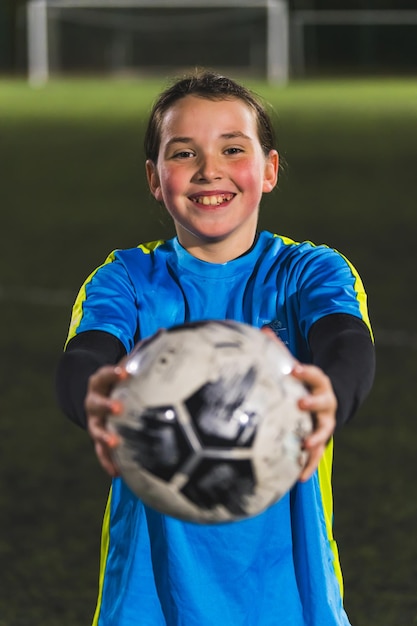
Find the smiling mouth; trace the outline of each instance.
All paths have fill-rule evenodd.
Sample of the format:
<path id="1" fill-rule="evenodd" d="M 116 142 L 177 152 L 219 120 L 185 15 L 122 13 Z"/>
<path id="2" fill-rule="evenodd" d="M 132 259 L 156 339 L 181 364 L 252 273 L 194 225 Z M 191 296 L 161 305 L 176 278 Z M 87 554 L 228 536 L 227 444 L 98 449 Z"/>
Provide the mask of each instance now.
<path id="1" fill-rule="evenodd" d="M 208 206 L 219 206 L 225 203 L 230 201 L 234 198 L 234 194 L 230 193 L 225 194 L 209 195 L 195 196 L 191 198 L 193 202 L 201 205 Z"/>

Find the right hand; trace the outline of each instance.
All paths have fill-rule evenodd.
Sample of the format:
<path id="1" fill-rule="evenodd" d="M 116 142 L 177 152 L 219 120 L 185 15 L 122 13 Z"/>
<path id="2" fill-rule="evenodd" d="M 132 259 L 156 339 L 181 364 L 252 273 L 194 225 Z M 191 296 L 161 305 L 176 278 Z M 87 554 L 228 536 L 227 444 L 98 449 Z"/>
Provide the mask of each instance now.
<path id="1" fill-rule="evenodd" d="M 119 471 L 112 458 L 111 450 L 118 445 L 119 441 L 117 435 L 109 432 L 106 428 L 106 419 L 109 414 L 118 415 L 121 411 L 121 406 L 119 402 L 110 398 L 111 391 L 118 381 L 125 380 L 128 374 L 122 365 L 115 366 L 104 366 L 98 369 L 89 379 L 85 401 L 85 407 L 87 419 L 87 430 L 93 442 L 97 457 L 101 465 L 110 476 L 114 477 L 119 475 Z"/>

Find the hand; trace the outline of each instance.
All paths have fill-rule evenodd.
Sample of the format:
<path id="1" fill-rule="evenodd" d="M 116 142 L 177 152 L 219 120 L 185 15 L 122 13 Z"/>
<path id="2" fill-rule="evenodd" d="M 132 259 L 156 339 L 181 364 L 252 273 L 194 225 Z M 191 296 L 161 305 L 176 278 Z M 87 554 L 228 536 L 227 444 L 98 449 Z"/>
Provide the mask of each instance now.
<path id="1" fill-rule="evenodd" d="M 304 448 L 309 454 L 308 461 L 301 474 L 300 480 L 304 482 L 308 480 L 317 468 L 326 446 L 334 431 L 336 424 L 336 418 L 337 400 L 330 379 L 319 367 L 297 363 L 293 370 L 292 375 L 302 381 L 309 390 L 309 394 L 299 401 L 299 407 L 303 410 L 310 412 L 314 418 L 314 429 L 311 435 L 304 441 Z M 281 341 L 270 327 L 264 326 L 260 331 L 277 341 Z"/>
<path id="2" fill-rule="evenodd" d="M 333 433 L 336 425 L 336 418 L 337 400 L 332 387 L 331 381 L 320 368 L 312 365 L 307 365 L 297 364 L 293 370 L 292 375 L 303 382 L 309 390 L 309 394 L 298 401 L 300 409 L 308 411 L 314 416 L 314 430 L 306 439 L 304 443 L 304 448 L 309 454 L 309 458 L 307 463 L 300 476 L 301 481 L 307 481 L 316 470 L 327 444 Z"/>
<path id="3" fill-rule="evenodd" d="M 125 369 L 120 366 L 105 366 L 98 369 L 89 379 L 85 403 L 85 407 L 87 418 L 87 429 L 92 440 L 98 460 L 106 472 L 113 477 L 119 475 L 118 470 L 112 459 L 111 452 L 112 448 L 118 445 L 118 439 L 117 435 L 110 433 L 106 428 L 106 418 L 108 414 L 120 414 L 122 407 L 118 401 L 113 400 L 109 397 L 112 389 L 117 382 L 125 379 L 128 375 Z"/>

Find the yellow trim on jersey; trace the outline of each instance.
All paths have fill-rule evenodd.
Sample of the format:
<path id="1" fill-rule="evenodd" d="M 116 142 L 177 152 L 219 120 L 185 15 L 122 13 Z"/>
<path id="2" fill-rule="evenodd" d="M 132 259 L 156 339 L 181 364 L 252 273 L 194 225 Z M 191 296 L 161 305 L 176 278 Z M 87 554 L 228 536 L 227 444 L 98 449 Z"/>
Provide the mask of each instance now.
<path id="1" fill-rule="evenodd" d="M 328 540 L 333 556 L 333 562 L 335 574 L 339 585 L 341 597 L 343 600 L 344 590 L 344 585 L 337 545 L 333 535 L 333 499 L 332 484 L 333 444 L 333 439 L 331 439 L 326 448 L 318 467 L 318 475 L 327 535 Z M 367 299 L 362 281 L 356 269 L 346 257 L 337 251 L 347 263 L 355 279 L 354 288 L 359 305 L 359 309 L 362 319 L 367 326 L 372 336 L 372 331 L 367 309 Z M 297 242 L 287 237 L 279 235 L 274 236 L 280 238 L 285 245 L 297 245 Z M 307 241 L 314 247 L 318 247 L 313 242 Z"/>
<path id="2" fill-rule="evenodd" d="M 355 279 L 354 288 L 356 292 L 359 305 L 360 312 L 363 320 L 367 326 L 369 330 L 372 340 L 374 340 L 373 332 L 371 326 L 368 312 L 367 303 L 367 297 L 365 292 L 363 283 L 356 269 L 353 265 L 343 254 L 339 253 L 345 260 L 350 268 Z"/>
<path id="3" fill-rule="evenodd" d="M 104 262 L 89 275 L 83 284 L 78 294 L 73 306 L 71 319 L 68 334 L 64 348 L 65 349 L 68 343 L 77 333 L 78 328 L 81 322 L 83 313 L 83 304 L 86 299 L 86 292 L 87 286 L 94 277 L 98 270 L 109 263 L 114 261 L 117 250 L 110 253 Z M 164 243 L 163 239 L 154 241 L 138 245 L 138 248 L 142 250 L 145 254 L 149 254 L 155 250 L 158 247 Z"/>
<path id="4" fill-rule="evenodd" d="M 158 247 L 164 243 L 164 240 L 158 240 L 150 242 L 143 244 L 141 244 L 137 247 L 140 248 L 145 254 L 149 254 L 152 252 Z"/>
<path id="5" fill-rule="evenodd" d="M 92 624 L 92 626 L 98 626 L 98 622 L 100 613 L 104 582 L 105 571 L 109 546 L 110 530 L 110 512 L 112 491 L 110 487 L 110 490 L 107 502 L 103 520 L 101 539 L 100 561 L 99 584 L 99 588 L 96 608 Z"/>
<path id="6" fill-rule="evenodd" d="M 328 444 L 318 467 L 318 473 L 320 489 L 321 494 L 328 541 L 333 554 L 333 563 L 336 577 L 338 581 L 342 600 L 344 593 L 344 588 L 343 579 L 337 545 L 333 535 L 333 504 L 332 481 L 333 447 L 333 439 L 331 439 Z"/>
<path id="7" fill-rule="evenodd" d="M 274 237 L 277 238 L 281 239 L 284 244 L 287 245 L 297 244 L 300 242 L 297 242 L 294 240 L 288 237 L 282 235 L 274 234 Z"/>
<path id="8" fill-rule="evenodd" d="M 100 268 L 114 261 L 116 251 L 113 251 L 100 266 L 93 271 L 87 278 L 80 289 L 72 309 L 72 314 L 67 339 L 64 348 L 65 349 L 68 343 L 77 333 L 78 328 L 81 322 L 83 313 L 83 304 L 86 299 L 86 288 Z"/>
<path id="9" fill-rule="evenodd" d="M 348 265 L 355 279 L 354 288 L 356 294 L 356 298 L 359 304 L 359 309 L 362 319 L 368 328 L 372 339 L 374 339 L 369 317 L 367 305 L 367 297 L 364 286 L 359 274 L 354 265 L 350 262 L 348 258 L 338 251 L 333 248 L 332 249 L 344 259 Z M 293 245 L 291 244 L 299 245 L 300 242 L 298 242 L 288 237 L 280 235 L 274 234 L 274 237 L 281 239 L 285 245 Z M 304 243 L 308 243 L 314 247 L 318 245 L 310 241 Z M 325 244 L 320 244 L 329 249 L 331 248 Z"/>

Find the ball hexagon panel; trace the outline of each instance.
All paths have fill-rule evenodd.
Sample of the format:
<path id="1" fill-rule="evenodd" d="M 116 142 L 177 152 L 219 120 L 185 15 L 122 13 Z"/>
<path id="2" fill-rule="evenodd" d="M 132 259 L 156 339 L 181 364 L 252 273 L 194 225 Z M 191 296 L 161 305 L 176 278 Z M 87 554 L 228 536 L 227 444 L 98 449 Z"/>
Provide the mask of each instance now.
<path id="1" fill-rule="evenodd" d="M 132 459 L 145 469 L 164 481 L 169 481 L 192 453 L 192 449 L 178 421 L 178 417 L 174 408 L 170 406 L 148 408 L 138 416 L 138 428 L 127 425 L 120 425 L 119 433 L 132 453 Z"/>
<path id="2" fill-rule="evenodd" d="M 211 509 L 222 505 L 233 515 L 239 516 L 245 513 L 243 502 L 244 498 L 252 494 L 256 485 L 250 460 L 207 458 L 202 459 L 200 463 L 190 476 L 187 484 L 183 487 L 182 492 L 187 499 L 202 509 Z"/>

